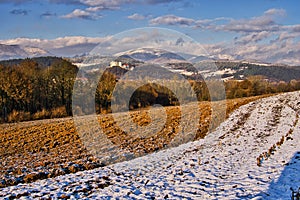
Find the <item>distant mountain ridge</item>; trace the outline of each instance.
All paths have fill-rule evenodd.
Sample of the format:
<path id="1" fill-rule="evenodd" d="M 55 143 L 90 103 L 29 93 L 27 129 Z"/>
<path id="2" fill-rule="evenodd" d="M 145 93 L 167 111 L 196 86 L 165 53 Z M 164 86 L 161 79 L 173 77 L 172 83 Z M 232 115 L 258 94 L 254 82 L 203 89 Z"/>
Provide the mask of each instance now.
<path id="1" fill-rule="evenodd" d="M 204 55 L 192 55 L 181 53 L 168 52 L 168 51 L 162 49 L 146 48 L 140 48 L 123 52 L 107 57 L 99 55 L 94 55 L 86 54 L 66 59 L 80 68 L 85 66 L 85 70 L 89 70 L 92 71 L 99 70 L 99 64 L 106 63 L 105 68 L 112 60 L 133 66 L 138 66 L 149 63 L 160 65 L 172 72 L 181 74 L 191 79 L 199 79 L 200 76 L 206 79 L 215 78 L 224 80 L 237 79 L 241 80 L 251 76 L 263 76 L 267 79 L 277 81 L 281 81 L 300 80 L 300 66 L 292 66 L 259 62 L 255 60 L 222 60 Z M 47 54 L 48 52 L 38 48 L 32 47 L 21 47 L 17 45 L 6 45 L 0 44 L 0 58 L 8 61 L 1 61 L 0 64 L 5 66 L 13 64 L 18 64 L 22 58 L 33 57 L 38 58 L 40 54 Z M 36 61 L 38 62 L 53 63 L 54 57 L 44 58 Z M 13 61 L 12 59 L 18 59 Z"/>
<path id="2" fill-rule="evenodd" d="M 138 48 L 140 49 L 131 50 L 124 52 L 119 53 L 114 55 L 114 56 L 119 57 L 129 57 L 133 59 L 145 62 L 158 63 L 179 62 L 183 62 L 186 60 L 183 57 L 176 53 L 175 53 L 160 49 L 148 48 Z"/>
<path id="3" fill-rule="evenodd" d="M 300 80 L 300 66 L 291 66 L 261 62 L 256 60 L 223 60 L 205 55 L 193 55 L 181 53 L 168 52 L 168 51 L 162 49 L 148 48 L 139 48 L 118 53 L 112 56 L 116 58 L 114 60 L 124 63 L 128 63 L 139 66 L 137 62 L 158 64 L 175 73 L 179 73 L 193 79 L 201 76 L 208 79 L 213 78 L 213 79 L 217 78 L 223 80 L 238 79 L 242 80 L 250 76 L 263 76 L 267 79 L 277 81 L 289 81 L 293 79 Z M 85 60 L 94 61 L 93 64 L 97 63 L 97 55 L 94 59 L 92 55 L 85 55 L 86 57 L 82 59 Z M 77 63 L 74 58 L 75 64 L 80 64 L 82 63 Z"/>
<path id="4" fill-rule="evenodd" d="M 45 50 L 37 47 L 33 47 L 27 46 L 23 47 L 18 45 L 10 45 L 0 44 L 0 60 L 17 59 L 21 58 L 34 57 L 44 56 L 48 56 L 52 55 L 52 54 Z"/>
<path id="5" fill-rule="evenodd" d="M 235 79 L 241 80 L 245 79 L 250 76 L 262 76 L 272 81 L 284 81 L 288 82 L 294 79 L 296 80 L 300 80 L 300 66 L 291 66 L 274 64 L 253 62 L 241 61 L 217 60 L 212 60 L 208 61 L 204 59 L 200 58 L 201 61 L 194 63 L 184 60 L 175 60 L 161 58 L 159 59 L 164 59 L 165 62 L 163 63 L 154 62 L 154 64 L 158 64 L 172 72 L 181 74 L 185 76 L 190 79 L 194 79 L 198 80 L 200 76 L 206 79 L 220 79 L 225 80 Z M 115 61 L 131 64 L 137 66 L 148 63 L 148 62 L 137 61 L 128 55 L 124 55 L 115 58 Z M 84 65 L 80 62 L 78 62 L 78 58 L 76 59 L 69 59 L 72 63 L 80 67 L 85 66 L 85 70 L 96 70 L 99 66 L 97 63 L 98 59 L 90 59 L 90 65 Z M 157 59 L 153 59 L 149 62 L 153 61 L 157 61 Z M 151 70 L 148 72 L 151 73 Z M 86 58 L 87 60 L 90 58 Z"/>

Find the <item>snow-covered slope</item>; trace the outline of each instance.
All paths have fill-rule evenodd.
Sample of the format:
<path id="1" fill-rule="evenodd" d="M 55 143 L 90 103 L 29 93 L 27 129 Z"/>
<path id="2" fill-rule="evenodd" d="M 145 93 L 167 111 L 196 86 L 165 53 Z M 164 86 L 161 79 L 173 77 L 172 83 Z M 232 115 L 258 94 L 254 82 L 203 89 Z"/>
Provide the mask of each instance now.
<path id="1" fill-rule="evenodd" d="M 50 53 L 45 50 L 38 48 L 39 47 L 35 47 L 25 46 L 27 47 L 22 47 L 28 55 L 28 56 L 33 57 L 45 55 L 50 55 Z"/>
<path id="2" fill-rule="evenodd" d="M 0 44 L 0 60 L 12 59 L 21 58 L 31 57 L 42 56 L 46 56 L 51 55 L 50 53 L 42 49 L 35 47 L 26 46 L 12 45 L 8 45 Z"/>
<path id="3" fill-rule="evenodd" d="M 0 198 L 24 197 L 33 198 L 52 198 L 107 199 L 119 197 L 124 197 L 130 199 L 161 199 L 165 198 L 176 199 L 289 199 L 292 194 L 290 188 L 296 189 L 300 188 L 300 123 L 299 119 L 300 103 L 300 92 L 294 92 L 271 97 L 253 102 L 238 109 L 216 130 L 208 135 L 205 139 L 185 144 L 175 148 L 165 150 L 132 160 L 96 169 L 39 181 L 29 184 L 22 184 L 1 189 Z"/>
<path id="4" fill-rule="evenodd" d="M 169 52 L 161 49 L 145 48 L 140 48 L 138 49 L 132 50 L 124 52 L 119 53 L 115 55 L 116 57 L 123 56 L 128 56 L 134 59 L 145 62 L 158 63 L 180 62 L 184 62 L 185 60 L 184 58 L 179 55 L 178 55 L 175 53 Z"/>

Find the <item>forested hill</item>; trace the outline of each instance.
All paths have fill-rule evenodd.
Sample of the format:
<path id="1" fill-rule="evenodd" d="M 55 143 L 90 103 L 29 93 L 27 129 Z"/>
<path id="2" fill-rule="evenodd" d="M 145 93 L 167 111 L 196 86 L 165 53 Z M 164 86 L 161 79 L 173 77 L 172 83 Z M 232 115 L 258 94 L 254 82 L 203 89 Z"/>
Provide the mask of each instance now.
<path id="1" fill-rule="evenodd" d="M 254 76 L 258 75 L 263 76 L 271 80 L 278 81 L 284 81 L 288 82 L 294 79 L 299 81 L 300 75 L 300 66 L 296 66 L 274 65 L 271 64 L 267 65 L 262 65 L 249 63 L 239 62 L 240 63 L 227 61 L 225 62 L 217 61 L 216 64 L 219 70 L 230 69 L 235 71 L 235 73 L 231 74 L 225 74 L 223 75 L 224 77 L 233 75 L 235 79 L 240 79 L 241 75 L 244 77 Z"/>
<path id="2" fill-rule="evenodd" d="M 37 67 L 42 68 L 49 67 L 55 64 L 63 62 L 68 62 L 64 59 L 59 57 L 48 56 L 46 57 L 38 57 L 22 59 L 16 59 L 6 60 L 0 61 L 0 65 L 8 67 L 17 66 L 25 62 L 23 61 L 28 61 L 36 63 Z M 69 64 L 71 64 L 70 62 Z"/>

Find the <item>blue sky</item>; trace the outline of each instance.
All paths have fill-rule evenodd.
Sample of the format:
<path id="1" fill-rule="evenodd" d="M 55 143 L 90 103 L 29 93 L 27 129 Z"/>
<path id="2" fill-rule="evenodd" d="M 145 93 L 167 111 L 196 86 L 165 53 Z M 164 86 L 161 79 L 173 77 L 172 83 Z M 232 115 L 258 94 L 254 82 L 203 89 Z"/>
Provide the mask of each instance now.
<path id="1" fill-rule="evenodd" d="M 170 0 L 47 0 L 40 1 L 34 0 L 0 0 L 0 18 L 1 22 L 0 37 L 0 43 L 6 44 L 33 45 L 51 50 L 56 48 L 48 45 L 61 42 L 67 45 L 66 41 L 72 39 L 71 45 L 75 44 L 78 38 L 78 44 L 84 43 L 82 38 L 88 38 L 85 43 L 97 43 L 96 38 L 103 38 L 130 29 L 151 26 L 169 28 L 187 34 L 205 46 L 213 54 L 222 56 L 226 50 L 237 54 L 241 53 L 240 57 L 249 59 L 257 54 L 260 45 L 267 50 L 278 49 L 279 46 L 285 47 L 289 45 L 293 52 L 287 52 L 287 48 L 270 57 L 261 60 L 273 62 L 275 56 L 284 54 L 295 55 L 300 52 L 299 42 L 300 32 L 300 0 L 264 0 L 242 1 L 233 0 L 229 1 L 219 0 L 204 1 Z M 253 49 L 253 53 L 242 51 L 245 47 Z M 228 49 L 229 43 L 232 48 Z M 294 62 L 300 61 L 295 58 Z"/>

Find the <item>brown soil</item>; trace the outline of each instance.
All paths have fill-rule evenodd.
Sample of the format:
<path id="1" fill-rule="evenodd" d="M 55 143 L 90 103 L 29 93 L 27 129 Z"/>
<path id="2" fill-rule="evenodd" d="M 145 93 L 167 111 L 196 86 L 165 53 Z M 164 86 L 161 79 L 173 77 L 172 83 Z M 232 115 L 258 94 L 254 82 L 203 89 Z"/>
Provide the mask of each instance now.
<path id="1" fill-rule="evenodd" d="M 44 120 L 0 125 L 0 155 L 1 159 L 0 166 L 0 188 L 21 183 L 31 182 L 37 180 L 75 172 L 83 170 L 92 169 L 107 164 L 100 161 L 89 152 L 85 147 L 79 135 L 76 131 L 72 117 L 61 119 Z M 116 124 L 112 115 L 110 114 L 99 116 L 99 122 L 102 129 L 110 141 L 115 145 L 130 152 L 136 156 L 140 156 L 167 147 L 171 140 L 178 134 L 181 114 L 180 107 L 165 107 L 167 115 L 166 123 L 163 128 L 155 134 L 148 137 L 135 137 L 121 130 Z M 211 110 L 212 104 L 209 102 L 202 102 L 198 104 L 201 112 L 197 134 L 195 139 L 204 138 L 209 129 L 211 122 Z M 227 100 L 226 116 L 240 106 L 263 97 L 255 97 Z M 140 111 L 132 111 L 130 115 L 134 122 L 140 126 L 146 126 L 152 121 L 146 110 Z M 221 117 L 220 120 L 216 120 L 211 128 L 215 128 L 221 121 Z"/>

